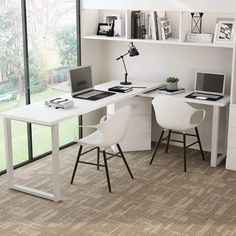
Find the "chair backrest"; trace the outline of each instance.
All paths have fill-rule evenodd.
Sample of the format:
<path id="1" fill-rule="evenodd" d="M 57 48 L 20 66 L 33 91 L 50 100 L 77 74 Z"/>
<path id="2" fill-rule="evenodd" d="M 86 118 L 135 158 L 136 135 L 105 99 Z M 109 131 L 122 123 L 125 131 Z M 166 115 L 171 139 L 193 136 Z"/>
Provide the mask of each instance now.
<path id="1" fill-rule="evenodd" d="M 131 106 L 126 106 L 122 108 L 121 108 L 114 113 L 113 115 L 103 122 L 99 124 L 98 129 L 102 131 L 103 139 L 101 146 L 107 146 L 119 143 L 122 139 L 127 131 L 129 119 L 131 114 Z"/>
<path id="2" fill-rule="evenodd" d="M 166 129 L 171 129 L 180 131 L 184 131 L 193 127 L 195 127 L 202 122 L 205 116 L 205 111 L 196 109 L 185 102 L 181 99 L 173 96 L 164 95 L 160 95 L 156 97 L 155 97 L 152 102 L 155 111 L 156 119 L 157 123 L 161 126 Z M 196 122 L 192 122 L 192 118 L 194 114 L 199 113 L 197 112 L 201 111 L 201 117 Z"/>

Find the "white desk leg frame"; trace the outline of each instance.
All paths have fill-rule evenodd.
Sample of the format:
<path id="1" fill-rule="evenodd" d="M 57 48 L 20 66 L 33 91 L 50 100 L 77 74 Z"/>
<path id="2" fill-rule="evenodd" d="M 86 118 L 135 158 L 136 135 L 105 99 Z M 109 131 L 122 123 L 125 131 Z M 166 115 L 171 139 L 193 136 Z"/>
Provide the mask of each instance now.
<path id="1" fill-rule="evenodd" d="M 14 185 L 14 181 L 13 164 L 13 157 L 12 140 L 12 135 L 11 120 L 9 119 L 4 119 L 4 125 L 5 143 L 6 161 L 7 177 L 8 185 L 8 189 L 12 189 Z"/>
<path id="2" fill-rule="evenodd" d="M 215 167 L 225 159 L 226 155 L 225 153 L 218 156 L 218 143 L 219 131 L 220 113 L 220 107 L 218 106 L 213 106 L 213 114 L 212 131 L 212 136 L 211 153 L 211 167 Z"/>
<path id="3" fill-rule="evenodd" d="M 13 161 L 12 137 L 11 120 L 6 118 L 4 118 L 4 119 L 4 129 L 5 139 L 6 161 L 7 177 L 8 185 L 8 189 L 12 189 L 39 197 L 51 200 L 53 200 L 57 202 L 61 200 L 60 184 L 60 172 L 59 174 L 60 169 L 59 164 L 59 129 L 58 124 L 51 127 L 52 135 L 52 163 L 53 175 L 52 173 L 53 189 L 53 193 L 54 194 L 39 190 L 29 187 L 17 184 L 16 185 L 14 180 Z"/>
<path id="4" fill-rule="evenodd" d="M 56 202 L 61 200 L 60 180 L 60 172 L 59 153 L 59 125 L 57 124 L 52 126 L 51 131 L 52 150 L 52 172 L 53 170 L 52 177 L 53 183 L 54 201 Z"/>

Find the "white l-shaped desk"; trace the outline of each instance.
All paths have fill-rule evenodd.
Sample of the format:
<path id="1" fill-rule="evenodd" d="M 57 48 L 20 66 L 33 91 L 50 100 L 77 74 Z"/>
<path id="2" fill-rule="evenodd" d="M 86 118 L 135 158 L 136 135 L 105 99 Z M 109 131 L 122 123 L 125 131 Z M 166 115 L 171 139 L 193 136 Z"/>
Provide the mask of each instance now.
<path id="1" fill-rule="evenodd" d="M 75 104 L 73 108 L 63 110 L 46 107 L 43 101 L 24 106 L 4 112 L 0 114 L 3 118 L 4 122 L 5 144 L 6 154 L 6 162 L 7 174 L 8 188 L 16 190 L 40 197 L 52 200 L 56 202 L 61 201 L 60 175 L 59 148 L 59 123 L 70 118 L 88 113 L 111 104 L 117 103 L 133 97 L 139 95 L 146 97 L 154 97 L 158 95 L 157 91 L 147 92 L 155 89 L 161 86 L 163 83 L 140 81 L 133 81 L 132 87 L 141 87 L 139 88 L 134 88 L 133 91 L 126 93 L 118 93 L 112 96 L 96 101 L 92 101 L 77 99 L 73 99 Z M 21 185 L 15 183 L 13 167 L 12 135 L 12 134 L 11 120 L 15 120 L 30 123 L 51 127 L 52 155 L 52 175 L 53 193 L 50 193 Z M 229 105 L 229 96 L 226 96 L 222 99 L 216 102 L 193 100 L 195 99 L 187 99 L 183 97 L 187 94 L 183 94 L 174 95 L 186 101 L 186 102 L 195 103 L 213 106 L 212 142 L 211 157 L 211 166 L 216 166 L 225 156 L 218 157 L 218 133 L 220 108 Z M 97 86 L 94 88 L 106 91 L 111 87 L 119 85 L 120 81 L 114 81 L 106 83 Z M 69 94 L 60 97 L 72 99 L 70 94 Z"/>
<path id="2" fill-rule="evenodd" d="M 74 107 L 66 110 L 50 108 L 44 105 L 44 101 L 39 102 L 24 106 L 18 108 L 3 112 L 0 114 L 3 118 L 4 122 L 5 144 L 8 188 L 16 190 L 40 197 L 52 200 L 56 202 L 61 200 L 60 177 L 59 148 L 59 123 L 70 118 L 88 113 L 90 112 L 106 106 L 110 104 L 117 103 L 148 91 L 152 90 L 161 86 L 161 83 L 153 82 L 135 81 L 132 86 L 139 87 L 128 93 L 116 93 L 116 94 L 100 100 L 93 101 L 78 99 L 73 99 L 74 103 Z M 53 193 L 50 193 L 21 185 L 15 183 L 13 167 L 12 133 L 11 120 L 15 120 L 30 123 L 51 127 L 52 155 L 52 173 Z M 111 87 L 120 85 L 120 81 L 113 81 L 96 86 L 94 87 L 97 89 L 107 91 Z M 71 95 L 67 94 L 59 97 L 72 99 Z"/>
<path id="3" fill-rule="evenodd" d="M 212 130 L 211 151 L 211 167 L 215 167 L 225 159 L 227 150 L 227 141 L 228 113 L 228 107 L 230 100 L 230 96 L 226 95 L 222 98 L 216 101 L 203 100 L 187 98 L 184 97 L 192 92 L 193 91 L 185 91 L 184 93 L 180 93 L 175 95 L 170 95 L 175 97 L 185 101 L 185 102 L 189 103 L 212 106 L 213 107 L 212 124 Z M 227 107 L 226 124 L 224 151 L 222 154 L 219 154 L 218 149 L 219 132 L 220 118 L 220 108 L 222 108 L 223 107 Z M 141 95 L 139 96 L 153 98 L 161 94 L 157 91 L 159 90 L 153 90 L 155 91 L 148 92 Z"/>

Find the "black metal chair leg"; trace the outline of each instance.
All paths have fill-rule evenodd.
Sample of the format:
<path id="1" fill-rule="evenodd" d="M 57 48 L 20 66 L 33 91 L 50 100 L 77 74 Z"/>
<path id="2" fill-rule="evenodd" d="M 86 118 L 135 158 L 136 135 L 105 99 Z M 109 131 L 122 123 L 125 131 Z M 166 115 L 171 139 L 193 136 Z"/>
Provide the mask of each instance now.
<path id="1" fill-rule="evenodd" d="M 77 157 L 77 158 L 74 168 L 71 180 L 71 182 L 69 183 L 73 184 L 74 179 L 78 164 L 81 154 L 83 146 L 81 144 L 79 150 Z"/>
<path id="2" fill-rule="evenodd" d="M 164 130 L 163 129 L 157 144 L 155 148 L 155 150 L 153 154 L 152 158 L 150 162 L 150 166 L 151 165 L 153 161 L 156 154 L 157 150 L 159 146 L 162 141 L 162 138 L 164 134 Z"/>
<path id="3" fill-rule="evenodd" d="M 186 173 L 186 135 L 187 134 L 183 133 L 183 140 L 184 154 L 184 170 Z"/>
<path id="4" fill-rule="evenodd" d="M 100 158 L 100 149 L 98 146 L 97 151 L 97 170 L 99 170 Z"/>
<path id="5" fill-rule="evenodd" d="M 111 188 L 109 174 L 107 162 L 105 149 L 104 151 L 103 149 L 103 156 L 105 168 L 107 180 L 109 192 L 111 192 Z"/>
<path id="6" fill-rule="evenodd" d="M 169 130 L 167 143 L 166 148 L 166 153 L 168 153 L 169 145 L 171 134 L 171 130 Z"/>
<path id="7" fill-rule="evenodd" d="M 120 153 L 123 160 L 130 175 L 133 180 L 134 178 L 128 164 L 125 158 L 121 148 L 119 144 L 117 144 L 117 145 L 119 152 Z"/>
<path id="8" fill-rule="evenodd" d="M 199 134 L 198 129 L 199 128 L 195 127 L 196 135 L 198 140 L 200 151 L 201 151 L 202 159 L 205 160 L 203 151 L 201 143 Z"/>

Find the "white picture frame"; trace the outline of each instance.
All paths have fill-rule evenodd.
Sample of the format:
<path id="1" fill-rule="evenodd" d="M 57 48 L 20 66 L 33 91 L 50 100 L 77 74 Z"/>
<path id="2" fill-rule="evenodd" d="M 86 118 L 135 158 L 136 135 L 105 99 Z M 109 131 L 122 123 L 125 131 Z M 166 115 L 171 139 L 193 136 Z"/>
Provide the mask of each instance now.
<path id="1" fill-rule="evenodd" d="M 234 38 L 235 30 L 235 22 L 230 20 L 223 20 L 219 19 L 216 24 L 215 31 L 214 39 L 214 43 L 232 43 Z"/>
<path id="2" fill-rule="evenodd" d="M 112 26 L 112 25 L 114 22 L 114 20 L 119 20 L 120 18 L 120 13 L 112 13 L 108 14 L 104 14 L 104 18 L 103 22 L 106 23 L 107 23 L 107 24 Z"/>

